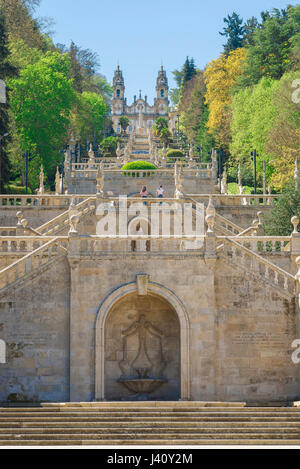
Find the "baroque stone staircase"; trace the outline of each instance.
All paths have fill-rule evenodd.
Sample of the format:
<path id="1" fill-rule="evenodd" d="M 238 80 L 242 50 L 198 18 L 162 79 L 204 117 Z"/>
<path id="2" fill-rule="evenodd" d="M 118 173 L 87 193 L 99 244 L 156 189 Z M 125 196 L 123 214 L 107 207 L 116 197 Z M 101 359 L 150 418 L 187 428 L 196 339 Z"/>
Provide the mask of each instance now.
<path id="1" fill-rule="evenodd" d="M 41 407 L 32 408 L 0 408 L 0 446 L 59 446 L 100 445 L 257 445 L 300 445 L 300 407 L 247 407 L 242 403 L 163 402 L 122 402 L 108 403 L 59 404 L 46 404 Z"/>

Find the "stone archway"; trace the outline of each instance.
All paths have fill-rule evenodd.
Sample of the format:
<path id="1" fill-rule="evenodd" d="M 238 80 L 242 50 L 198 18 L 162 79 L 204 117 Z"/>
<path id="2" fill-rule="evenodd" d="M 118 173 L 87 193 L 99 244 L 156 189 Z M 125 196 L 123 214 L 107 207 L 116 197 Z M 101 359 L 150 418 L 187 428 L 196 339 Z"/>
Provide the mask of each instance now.
<path id="1" fill-rule="evenodd" d="M 118 392 L 123 400 L 132 399 L 132 394 L 128 393 L 124 387 L 119 384 L 117 378 L 121 376 L 120 365 L 124 358 L 124 354 L 120 345 L 123 341 L 120 333 L 137 324 L 141 319 L 140 309 L 145 305 L 149 314 L 146 318 L 149 327 L 154 327 L 158 336 L 161 327 L 161 335 L 165 336 L 163 350 L 165 362 L 172 357 L 174 362 L 168 371 L 164 370 L 163 377 L 168 383 L 161 387 L 161 391 L 157 390 L 151 397 L 152 400 L 157 396 L 163 400 L 175 400 L 179 398 L 186 400 L 190 399 L 189 335 L 189 323 L 187 314 L 184 307 L 175 294 L 168 289 L 158 284 L 149 281 L 148 276 L 138 274 L 137 282 L 122 286 L 111 293 L 102 304 L 99 310 L 96 325 L 96 348 L 95 373 L 96 383 L 95 400 L 118 399 Z M 120 314 L 127 309 L 131 302 L 132 309 L 122 321 L 117 316 L 113 319 L 110 313 L 118 312 L 120 306 Z M 109 340 L 113 341 L 113 334 L 120 335 L 119 345 L 107 346 Z M 178 368 L 176 364 L 176 327 L 178 327 Z M 166 324 L 171 321 L 173 330 L 172 334 L 165 334 Z M 178 377 L 178 390 L 176 391 L 176 368 L 181 371 Z M 107 388 L 105 380 L 112 387 L 110 392 Z M 154 313 L 159 310 L 164 311 L 160 316 Z M 109 365 L 107 370 L 106 362 L 107 358 Z M 151 340 L 158 340 L 153 337 Z M 154 314 L 150 315 L 152 310 Z M 156 351 L 159 348 L 157 344 Z"/>

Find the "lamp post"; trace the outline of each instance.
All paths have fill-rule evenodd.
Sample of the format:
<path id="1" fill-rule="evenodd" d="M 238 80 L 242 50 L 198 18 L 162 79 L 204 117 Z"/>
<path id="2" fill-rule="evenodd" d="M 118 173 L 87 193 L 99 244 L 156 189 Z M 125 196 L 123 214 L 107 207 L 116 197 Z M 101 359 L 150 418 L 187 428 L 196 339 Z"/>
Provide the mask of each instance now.
<path id="1" fill-rule="evenodd" d="M 61 169 L 61 174 L 62 180 L 61 193 L 63 196 L 64 192 L 64 159 L 65 151 L 67 150 L 60 150 L 61 156 L 62 154 Z"/>
<path id="2" fill-rule="evenodd" d="M 222 158 L 223 154 L 222 149 L 219 149 L 218 152 L 219 169 L 219 179 L 220 193 L 221 195 L 222 189 Z"/>
<path id="3" fill-rule="evenodd" d="M 29 162 L 32 161 L 31 154 L 27 149 L 24 156 L 24 153 L 23 156 L 24 157 L 26 158 L 26 195 L 28 195 L 28 178 L 29 166 Z"/>
<path id="4" fill-rule="evenodd" d="M 8 136 L 9 136 L 9 133 L 6 133 L 0 137 L 0 157 L 2 162 L 1 153 L 1 144 L 2 140 Z M 2 165 L 0 161 L 0 176 L 1 188 L 2 186 Z"/>
<path id="5" fill-rule="evenodd" d="M 256 148 L 251 154 L 251 158 L 254 163 L 254 193 L 257 194 L 257 157 L 260 155 L 257 152 Z"/>

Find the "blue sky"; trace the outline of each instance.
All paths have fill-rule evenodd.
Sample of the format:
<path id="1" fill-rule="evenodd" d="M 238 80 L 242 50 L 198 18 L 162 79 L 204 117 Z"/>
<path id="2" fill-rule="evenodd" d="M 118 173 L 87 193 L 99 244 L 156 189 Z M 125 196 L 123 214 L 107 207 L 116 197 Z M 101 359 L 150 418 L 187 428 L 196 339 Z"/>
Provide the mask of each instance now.
<path id="1" fill-rule="evenodd" d="M 152 100 L 155 94 L 155 81 L 162 61 L 168 73 L 170 87 L 174 86 L 171 72 L 175 69 L 181 67 L 187 55 L 194 58 L 198 67 L 203 67 L 211 60 L 217 57 L 221 51 L 224 40 L 218 33 L 223 27 L 223 17 L 235 11 L 240 14 L 245 20 L 253 16 L 259 17 L 261 11 L 276 8 L 284 8 L 290 2 L 277 0 L 252 0 L 246 3 L 239 0 L 150 0 L 41 0 L 41 5 L 36 14 L 40 16 L 51 16 L 55 22 L 53 39 L 55 43 L 70 44 L 71 40 L 82 47 L 91 49 L 99 54 L 101 64 L 100 71 L 111 82 L 118 60 L 124 74 L 127 98 L 130 103 L 134 94 L 138 94 L 139 89 Z"/>

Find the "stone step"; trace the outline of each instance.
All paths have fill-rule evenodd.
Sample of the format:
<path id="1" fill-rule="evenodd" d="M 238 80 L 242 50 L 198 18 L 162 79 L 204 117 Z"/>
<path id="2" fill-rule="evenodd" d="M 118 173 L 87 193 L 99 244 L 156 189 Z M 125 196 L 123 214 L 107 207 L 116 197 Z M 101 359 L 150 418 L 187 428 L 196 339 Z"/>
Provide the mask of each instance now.
<path id="1" fill-rule="evenodd" d="M 26 422 L 39 422 L 43 421 L 48 423 L 61 422 L 92 422 L 90 421 L 99 422 L 113 422 L 117 423 L 126 422 L 135 422 L 139 421 L 144 422 L 153 422 L 153 417 L 148 417 L 138 416 L 141 418 L 124 416 L 120 417 L 101 417 L 97 416 L 92 418 L 88 416 L 83 417 L 81 416 L 61 416 L 43 417 L 30 416 L 24 417 L 20 416 L 16 417 L 8 417 L 0 418 L 0 423 L 4 423 L 11 422 L 9 423 Z M 264 422 L 300 422 L 300 417 L 289 416 L 283 417 L 268 417 L 268 418 L 260 416 L 244 417 L 241 416 L 237 417 L 227 416 L 205 417 L 155 417 L 156 422 L 167 422 L 171 423 L 178 422 L 178 423 L 185 422 L 237 422 L 249 422 L 253 421 Z"/>
<path id="2" fill-rule="evenodd" d="M 168 440 L 164 439 L 152 440 L 134 439 L 134 443 L 132 440 L 113 440 L 109 439 L 105 440 L 55 440 L 21 440 L 17 441 L 11 440 L 0 440 L 0 446 L 31 446 L 35 447 L 44 446 L 124 446 L 122 447 L 131 446 L 153 446 L 157 447 L 162 446 L 228 446 L 245 446 L 249 445 L 256 446 L 300 446 L 300 439 L 245 439 L 230 439 L 226 438 L 222 439 L 219 438 L 213 439 L 200 438 L 188 440 L 189 439 Z"/>
<path id="3" fill-rule="evenodd" d="M 179 439 L 194 440 L 198 440 L 202 438 L 209 439 L 237 439 L 241 440 L 246 439 L 246 440 L 257 439 L 255 440 L 265 439 L 282 440 L 283 435 L 279 434 L 273 434 L 268 432 L 259 434 L 243 433 L 233 435 L 224 433 L 218 434 L 206 432 L 200 435 L 194 434 L 176 435 L 165 433 L 164 435 L 164 439 L 171 439 L 175 440 Z M 107 435 L 95 434 L 77 434 L 79 435 L 69 434 L 59 435 L 55 434 L 41 435 L 21 435 L 23 434 L 15 435 L 5 434 L 1 436 L 0 443 L 2 440 L 21 441 L 22 439 L 26 440 L 30 439 L 32 441 L 67 440 L 71 442 L 75 440 L 94 440 L 95 442 L 108 439 Z M 161 434 L 140 434 L 128 433 L 126 434 L 110 434 L 109 439 L 121 439 L 128 442 L 136 441 L 143 439 L 144 441 L 156 439 L 158 442 L 161 438 Z M 298 440 L 300 443 L 300 435 L 295 433 L 288 433 L 284 435 L 284 440 Z"/>
<path id="4" fill-rule="evenodd" d="M 73 408 L 77 407 L 92 408 L 106 408 L 111 409 L 118 408 L 122 408 L 126 409 L 131 408 L 137 409 L 142 408 L 153 408 L 153 407 L 162 409 L 175 408 L 187 409 L 190 408 L 213 408 L 217 407 L 224 408 L 233 407 L 246 408 L 246 402 L 232 402 L 210 401 L 118 401 L 108 402 L 104 401 L 102 402 L 89 402 L 53 403 L 42 403 L 41 408 L 50 408 L 54 407 L 61 408 Z M 278 405 L 273 407 L 278 408 Z"/>
<path id="5" fill-rule="evenodd" d="M 63 435 L 67 434 L 76 435 L 80 434 L 103 435 L 109 434 L 109 436 L 123 434 L 121 435 L 133 434 L 138 436 L 142 435 L 161 436 L 165 436 L 169 434 L 182 435 L 222 434 L 229 433 L 232 435 L 245 433 L 259 435 L 267 433 L 277 435 L 285 434 L 293 435 L 300 438 L 300 427 L 296 428 L 291 427 L 277 428 L 271 428 L 267 426 L 261 427 L 244 428 L 240 426 L 235 428 L 230 427 L 216 428 L 210 426 L 205 428 L 171 428 L 159 429 L 154 427 L 150 428 L 136 428 L 128 427 L 120 428 L 116 427 L 112 428 L 104 428 L 100 427 L 96 428 L 81 428 L 73 429 L 62 427 L 55 428 L 55 435 Z M 4 438 L 9 434 L 10 436 L 29 435 L 53 435 L 54 429 L 46 427 L 36 428 L 13 428 L 0 429 L 0 435 Z"/>
<path id="6" fill-rule="evenodd" d="M 241 421 L 235 422 L 204 422 L 198 423 L 196 422 L 191 424 L 187 422 L 176 423 L 160 422 L 162 423 L 151 422 L 147 423 L 143 422 L 138 423 L 134 422 L 124 422 L 116 424 L 115 422 L 105 422 L 105 424 L 101 424 L 101 422 L 58 422 L 54 423 L 44 422 L 18 422 L 0 423 L 0 432 L 4 433 L 9 429 L 13 430 L 24 429 L 36 429 L 45 428 L 44 425 L 49 429 L 62 429 L 66 428 L 73 429 L 89 429 L 105 429 L 109 430 L 116 429 L 127 429 L 129 428 L 133 430 L 161 429 L 165 431 L 166 429 L 183 430 L 209 428 L 275 428 L 283 428 L 300 429 L 300 422 L 291 422 L 288 420 L 285 422 L 239 422 Z"/>

